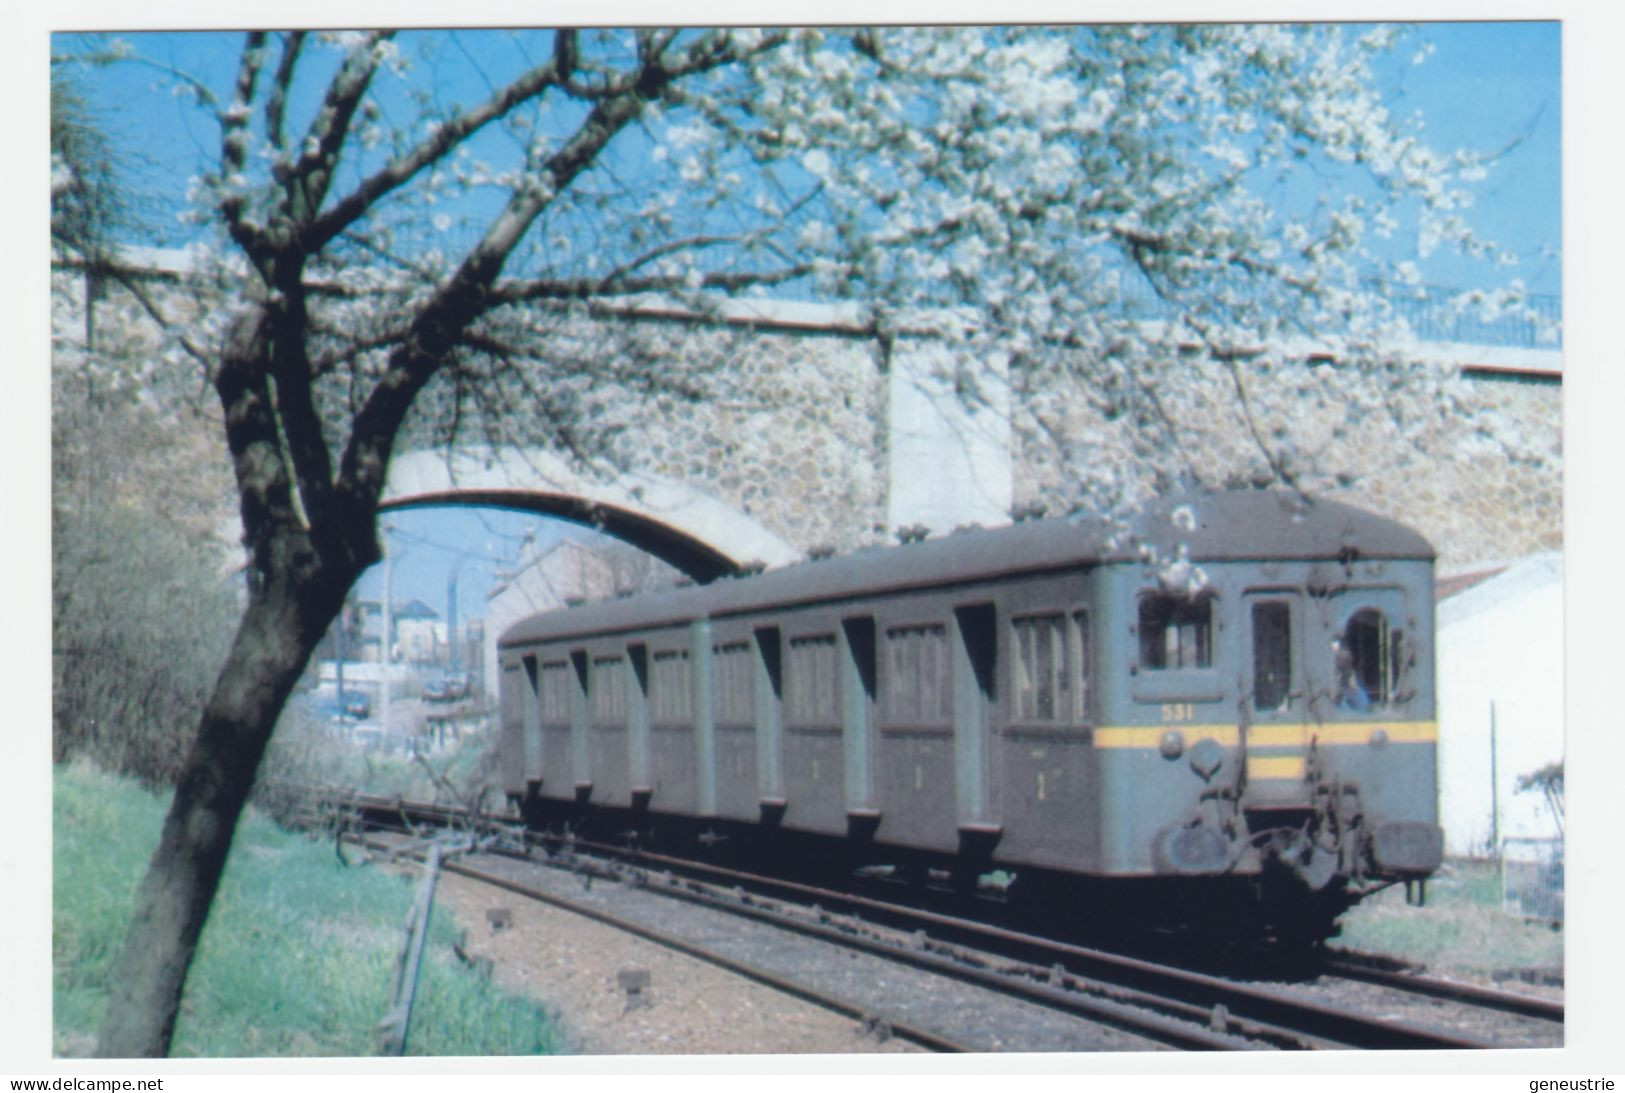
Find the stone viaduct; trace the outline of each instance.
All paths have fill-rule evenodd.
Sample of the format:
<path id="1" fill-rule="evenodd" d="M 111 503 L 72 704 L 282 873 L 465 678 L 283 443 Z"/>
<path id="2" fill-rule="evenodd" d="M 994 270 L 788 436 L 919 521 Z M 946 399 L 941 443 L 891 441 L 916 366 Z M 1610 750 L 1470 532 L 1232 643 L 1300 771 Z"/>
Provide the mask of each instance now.
<path id="1" fill-rule="evenodd" d="M 574 336 L 588 340 L 633 327 L 649 332 L 644 348 L 665 364 L 683 360 L 697 395 L 680 399 L 626 382 L 595 383 L 598 411 L 617 419 L 620 440 L 608 473 L 591 476 L 552 453 L 523 448 L 442 450 L 404 442 L 397 450 L 387 502 L 392 507 L 452 503 L 505 505 L 597 525 L 703 580 L 740 566 L 783 564 L 813 553 L 847 551 L 915 530 L 943 533 L 965 524 L 996 525 L 1037 506 L 1061 515 L 1076 496 L 1080 468 L 1133 468 L 1137 458 L 1135 415 L 1103 414 L 1083 389 L 1016 390 L 998 360 L 966 360 L 930 337 L 902 335 L 883 346 L 859 312 L 849 306 L 728 300 L 702 314 L 653 303 L 631 307 Z M 1423 343 L 1448 381 L 1447 398 L 1388 392 L 1389 411 L 1353 428 L 1338 423 L 1339 384 L 1360 382 L 1330 366 L 1306 384 L 1312 360 L 1248 378 L 1255 416 L 1291 421 L 1323 461 L 1351 468 L 1321 492 L 1416 525 L 1436 545 L 1446 574 L 1562 546 L 1562 353 L 1504 337 L 1475 340 L 1457 330 Z M 1238 419 L 1232 379 L 1221 370 L 1182 364 L 1161 396 L 1187 424 L 1178 440 L 1208 482 L 1245 481 L 1260 459 Z M 53 277 L 53 332 L 58 343 L 82 342 L 83 280 L 70 269 Z M 138 307 L 112 299 L 96 308 L 107 331 L 146 344 L 156 340 Z M 166 251 L 131 255 L 162 292 L 186 276 L 184 263 Z M 961 399 L 967 380 L 979 398 Z"/>
<path id="2" fill-rule="evenodd" d="M 1081 460 L 1133 461 L 1133 421 L 1088 410 L 1088 399 L 1050 398 L 1051 413 L 1082 454 L 1069 462 L 1035 439 L 1037 409 L 1011 390 L 996 362 L 975 362 L 979 402 L 968 408 L 951 378 L 964 370 L 944 346 L 925 338 L 898 338 L 886 353 L 852 312 L 835 306 L 736 303 L 706 317 L 645 310 L 622 321 L 662 326 L 672 352 L 694 351 L 711 361 L 712 398 L 685 402 L 626 392 L 624 444 L 615 474 L 591 478 L 548 452 L 519 450 L 407 451 L 392 466 L 388 505 L 502 504 L 596 525 L 704 580 L 737 566 L 784 564 L 810 553 L 844 551 L 920 529 L 939 534 L 961 525 L 1007 523 L 1014 511 L 1048 504 Z M 1444 403 L 1406 407 L 1367 428 L 1324 431 L 1319 456 L 1359 469 L 1336 480 L 1331 495 L 1414 524 L 1437 546 L 1445 573 L 1562 547 L 1561 350 L 1442 341 L 1428 344 L 1439 369 L 1456 376 Z M 1192 366 L 1173 393 L 1183 420 L 1211 423 L 1183 434 L 1193 459 L 1215 479 L 1244 477 L 1259 458 L 1237 422 L 1230 378 Z M 1296 405 L 1304 387 L 1258 379 L 1250 385 L 1255 413 L 1309 422 L 1336 409 L 1336 397 L 1317 396 L 1318 406 Z"/>

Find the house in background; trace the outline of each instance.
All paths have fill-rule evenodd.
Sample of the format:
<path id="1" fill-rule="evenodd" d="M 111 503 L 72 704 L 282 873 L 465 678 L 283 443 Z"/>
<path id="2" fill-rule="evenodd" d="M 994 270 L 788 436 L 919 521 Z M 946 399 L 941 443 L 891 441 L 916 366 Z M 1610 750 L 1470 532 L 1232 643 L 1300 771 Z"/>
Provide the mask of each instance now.
<path id="1" fill-rule="evenodd" d="M 1561 553 L 1543 553 L 1502 566 L 1439 579 L 1436 611 L 1440 810 L 1448 854 L 1472 857 L 1493 853 L 1504 839 L 1554 839 L 1562 836 L 1561 824 L 1539 791 L 1515 792 L 1518 779 L 1564 758 L 1564 697 L 1563 562 Z"/>
<path id="2" fill-rule="evenodd" d="M 394 609 L 394 642 L 396 659 L 415 664 L 438 663 L 443 660 L 448 649 L 446 625 L 439 614 L 420 600 L 414 599 Z"/>

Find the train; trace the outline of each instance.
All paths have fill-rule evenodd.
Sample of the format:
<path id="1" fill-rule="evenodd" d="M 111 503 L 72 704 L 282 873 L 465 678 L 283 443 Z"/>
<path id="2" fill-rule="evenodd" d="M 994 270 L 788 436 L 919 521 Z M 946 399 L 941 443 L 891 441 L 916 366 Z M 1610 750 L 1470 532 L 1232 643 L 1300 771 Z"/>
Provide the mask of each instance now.
<path id="1" fill-rule="evenodd" d="M 810 561 L 747 576 L 535 614 L 500 637 L 500 747 L 505 792 L 532 824 L 575 835 L 735 854 L 735 859 L 822 871 L 832 880 L 863 874 L 1028 902 L 1084 927 L 1132 924 L 1211 937 L 1251 936 L 1312 945 L 1336 933 L 1336 918 L 1364 896 L 1398 883 L 1422 882 L 1440 866 L 1443 841 L 1437 815 L 1432 546 L 1405 524 L 1341 503 L 1263 489 L 1157 499 L 1124 518 L 1034 518 Z"/>

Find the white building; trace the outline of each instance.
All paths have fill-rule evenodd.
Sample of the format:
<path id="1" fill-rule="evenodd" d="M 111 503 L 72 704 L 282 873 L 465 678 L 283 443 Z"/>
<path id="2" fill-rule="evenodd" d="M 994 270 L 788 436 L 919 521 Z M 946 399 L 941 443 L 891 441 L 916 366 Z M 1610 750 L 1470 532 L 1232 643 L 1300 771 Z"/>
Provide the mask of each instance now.
<path id="1" fill-rule="evenodd" d="M 1560 553 L 1533 555 L 1490 573 L 1439 581 L 1444 597 L 1437 605 L 1437 626 L 1440 806 L 1448 854 L 1484 855 L 1495 838 L 1556 837 L 1562 830 L 1539 791 L 1514 792 L 1518 778 L 1564 758 L 1563 560 Z M 1452 583 L 1466 586 L 1452 594 Z"/>

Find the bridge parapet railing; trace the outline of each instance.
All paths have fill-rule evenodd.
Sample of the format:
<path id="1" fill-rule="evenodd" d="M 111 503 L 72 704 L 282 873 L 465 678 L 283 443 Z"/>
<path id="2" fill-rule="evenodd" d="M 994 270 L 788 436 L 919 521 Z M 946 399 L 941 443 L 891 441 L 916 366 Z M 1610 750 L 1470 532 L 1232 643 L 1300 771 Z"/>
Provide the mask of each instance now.
<path id="1" fill-rule="evenodd" d="M 1538 350 L 1562 349 L 1562 301 L 1557 294 L 1525 294 L 1513 305 L 1496 307 L 1489 302 L 1492 293 L 1477 294 L 1456 288 L 1436 285 L 1402 285 L 1374 282 L 1366 287 L 1385 297 L 1397 313 L 1404 318 L 1417 338 L 1424 341 Z M 1142 281 L 1125 277 L 1120 282 L 1125 310 L 1131 317 L 1151 319 L 1166 318 L 1172 309 Z"/>

